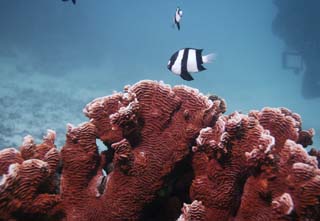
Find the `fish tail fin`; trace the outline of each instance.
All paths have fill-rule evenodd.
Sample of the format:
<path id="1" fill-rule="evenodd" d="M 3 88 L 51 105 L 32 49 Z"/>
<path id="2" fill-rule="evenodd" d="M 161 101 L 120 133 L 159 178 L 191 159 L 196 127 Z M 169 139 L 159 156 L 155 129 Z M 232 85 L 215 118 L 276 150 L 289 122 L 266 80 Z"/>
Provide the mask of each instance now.
<path id="1" fill-rule="evenodd" d="M 202 59 L 203 63 L 211 63 L 215 60 L 216 60 L 217 55 L 214 53 L 210 53 L 210 54 L 203 56 L 202 55 Z"/>

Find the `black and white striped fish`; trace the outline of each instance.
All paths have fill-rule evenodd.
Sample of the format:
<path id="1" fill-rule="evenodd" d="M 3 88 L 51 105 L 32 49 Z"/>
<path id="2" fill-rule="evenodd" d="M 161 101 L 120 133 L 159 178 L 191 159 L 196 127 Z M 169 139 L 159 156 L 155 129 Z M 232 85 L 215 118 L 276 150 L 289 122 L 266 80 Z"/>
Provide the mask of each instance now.
<path id="1" fill-rule="evenodd" d="M 185 48 L 174 53 L 171 57 L 168 63 L 167 68 L 172 72 L 177 75 L 179 75 L 185 80 L 189 81 L 193 80 L 193 78 L 190 73 L 195 73 L 205 70 L 207 69 L 201 65 L 205 63 L 210 63 L 214 60 L 215 60 L 216 55 L 212 53 L 204 56 L 202 56 L 202 53 L 203 49 Z"/>
<path id="2" fill-rule="evenodd" d="M 174 23 L 177 27 L 179 31 L 180 29 L 180 23 L 183 13 L 181 9 L 179 8 L 181 7 L 177 7 L 174 18 Z"/>

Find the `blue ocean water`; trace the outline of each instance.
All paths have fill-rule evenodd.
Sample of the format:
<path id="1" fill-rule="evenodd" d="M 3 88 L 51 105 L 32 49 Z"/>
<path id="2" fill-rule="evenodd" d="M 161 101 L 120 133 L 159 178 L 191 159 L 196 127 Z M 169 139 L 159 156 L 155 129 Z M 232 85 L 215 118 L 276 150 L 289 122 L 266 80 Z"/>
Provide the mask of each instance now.
<path id="1" fill-rule="evenodd" d="M 170 85 L 184 84 L 198 89 L 205 94 L 216 94 L 226 100 L 228 113 L 239 110 L 245 113 L 253 109 L 259 110 L 265 107 L 286 107 L 301 115 L 304 129 L 315 128 L 314 147 L 320 147 L 320 122 L 318 118 L 320 106 L 320 68 L 313 67 L 312 75 L 307 67 L 307 62 L 301 67 L 300 60 L 310 59 L 319 61 L 319 37 L 311 24 L 317 27 L 320 20 L 302 19 L 310 15 L 314 3 L 320 10 L 320 5 L 310 0 L 311 7 L 299 5 L 300 0 L 257 1 L 253 0 L 203 0 L 199 1 L 183 0 L 158 1 L 152 0 L 77 0 L 77 5 L 59 0 L 0 0 L 0 148 L 20 145 L 24 136 L 31 134 L 37 140 L 41 140 L 47 129 L 57 130 L 57 145 L 62 147 L 65 137 L 66 123 L 77 124 L 87 120 L 82 113 L 82 108 L 94 98 L 111 94 L 114 91 L 121 91 L 124 86 L 144 79 L 161 80 Z M 167 61 L 175 51 L 187 47 L 204 49 L 204 54 L 216 52 L 217 58 L 214 63 L 205 65 L 207 70 L 193 75 L 196 80 L 187 82 L 167 70 Z M 182 8 L 183 14 L 180 31 L 172 27 L 173 16 L 178 5 Z M 312 54 L 300 50 L 297 57 L 288 55 L 288 65 L 283 65 L 283 52 L 295 50 L 312 48 Z M 298 74 L 287 66 L 302 68 Z M 292 40 L 292 36 L 300 36 L 301 41 Z M 300 23 L 294 21 L 289 19 L 298 19 Z"/>

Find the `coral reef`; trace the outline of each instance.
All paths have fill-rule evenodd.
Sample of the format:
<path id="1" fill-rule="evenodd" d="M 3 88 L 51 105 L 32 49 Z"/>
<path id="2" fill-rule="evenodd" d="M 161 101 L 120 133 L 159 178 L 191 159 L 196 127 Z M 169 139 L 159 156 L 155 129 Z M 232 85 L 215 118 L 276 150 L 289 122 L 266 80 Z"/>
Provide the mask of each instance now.
<path id="1" fill-rule="evenodd" d="M 87 104 L 83 111 L 90 120 L 77 126 L 67 125 L 66 141 L 60 152 L 55 145 L 56 133 L 50 129 L 41 144 L 36 144 L 31 136 L 26 136 L 19 150 L 8 148 L 0 151 L 0 170 L 2 177 L 0 184 L 0 220 L 75 220 L 79 221 L 94 220 L 100 221 L 129 220 L 176 220 L 180 221 L 231 220 L 320 220 L 320 172 L 317 159 L 320 154 L 314 149 L 308 153 L 304 148 L 312 143 L 313 130 L 302 130 L 302 122 L 300 116 L 284 108 L 266 108 L 246 114 L 235 112 L 225 116 L 226 106 L 224 100 L 216 96 L 205 96 L 195 89 L 184 86 L 171 87 L 161 82 L 151 81 L 141 81 L 132 86 L 126 86 L 123 92 L 104 97 L 98 98 Z M 98 138 L 108 147 L 100 153 L 96 142 Z"/>

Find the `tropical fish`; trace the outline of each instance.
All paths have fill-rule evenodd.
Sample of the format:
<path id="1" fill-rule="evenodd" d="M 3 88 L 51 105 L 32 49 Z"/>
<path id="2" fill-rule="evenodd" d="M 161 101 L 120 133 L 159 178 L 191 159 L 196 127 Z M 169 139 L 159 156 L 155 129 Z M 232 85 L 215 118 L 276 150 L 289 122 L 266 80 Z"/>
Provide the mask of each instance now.
<path id="1" fill-rule="evenodd" d="M 207 69 L 201 65 L 205 63 L 210 63 L 214 60 L 215 60 L 216 55 L 212 53 L 204 56 L 202 56 L 202 53 L 203 49 L 185 48 L 183 48 L 172 55 L 168 63 L 167 68 L 172 72 L 177 75 L 179 75 L 185 80 L 189 81 L 193 80 L 193 78 L 190 73 L 195 73 L 205 70 Z"/>
<path id="2" fill-rule="evenodd" d="M 181 7 L 177 7 L 174 18 L 174 23 L 177 27 L 179 31 L 180 29 L 180 23 L 183 13 L 181 9 L 179 8 Z"/>

